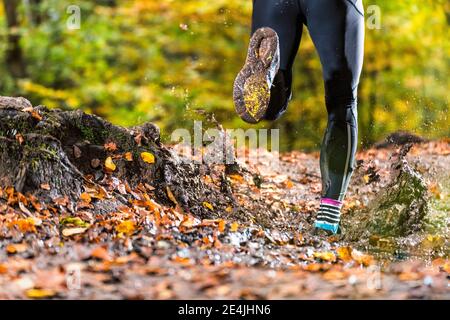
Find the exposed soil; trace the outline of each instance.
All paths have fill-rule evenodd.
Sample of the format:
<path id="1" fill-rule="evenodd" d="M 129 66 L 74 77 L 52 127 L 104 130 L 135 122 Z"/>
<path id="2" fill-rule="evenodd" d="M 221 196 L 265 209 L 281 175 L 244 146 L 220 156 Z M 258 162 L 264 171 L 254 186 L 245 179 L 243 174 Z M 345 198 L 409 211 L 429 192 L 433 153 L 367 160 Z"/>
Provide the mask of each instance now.
<path id="1" fill-rule="evenodd" d="M 31 106 L 28 101 L 2 97 L 0 101 L 0 299 L 32 298 L 81 299 L 149 299 L 236 298 L 252 299 L 367 298 L 426 298 L 449 299 L 449 233 L 450 147 L 449 140 L 422 142 L 401 147 L 388 144 L 381 148 L 362 151 L 357 155 L 358 163 L 343 211 L 343 235 L 325 238 L 311 235 L 311 229 L 321 192 L 318 153 L 291 152 L 280 155 L 279 166 L 274 166 L 276 155 L 261 151 L 258 165 L 238 164 L 234 170 L 224 166 L 208 166 L 182 162 L 174 150 L 160 143 L 158 129 L 151 124 L 129 129 L 117 127 L 100 118 L 79 112 L 69 112 Z"/>

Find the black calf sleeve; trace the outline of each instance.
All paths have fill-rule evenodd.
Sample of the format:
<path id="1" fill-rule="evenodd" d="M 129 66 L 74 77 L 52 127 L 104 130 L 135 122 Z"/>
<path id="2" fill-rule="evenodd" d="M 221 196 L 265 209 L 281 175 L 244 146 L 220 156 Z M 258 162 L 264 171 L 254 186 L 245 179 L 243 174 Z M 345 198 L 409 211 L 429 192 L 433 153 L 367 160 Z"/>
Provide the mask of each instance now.
<path id="1" fill-rule="evenodd" d="M 280 45 L 280 69 L 271 91 L 271 98 L 266 118 L 272 120 L 277 118 L 285 109 L 290 96 L 291 86 L 291 69 L 301 40 L 303 24 L 307 26 L 312 39 L 319 54 L 322 65 L 328 115 L 328 125 L 323 141 L 321 152 L 321 168 L 323 183 L 323 197 L 341 201 L 344 197 L 351 176 L 357 144 L 357 89 L 363 61 L 364 33 L 364 24 L 362 0 L 253 0 L 253 9 L 252 32 L 262 27 L 270 27 L 276 31 L 279 37 Z"/>

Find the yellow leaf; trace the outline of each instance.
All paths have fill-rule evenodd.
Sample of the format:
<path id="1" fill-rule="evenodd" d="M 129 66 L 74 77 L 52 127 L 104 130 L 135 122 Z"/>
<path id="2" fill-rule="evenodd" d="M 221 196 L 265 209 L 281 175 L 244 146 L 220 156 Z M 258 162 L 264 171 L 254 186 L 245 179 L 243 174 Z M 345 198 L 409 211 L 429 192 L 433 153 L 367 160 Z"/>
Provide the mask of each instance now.
<path id="1" fill-rule="evenodd" d="M 84 233 L 87 229 L 87 228 L 76 227 L 74 228 L 67 228 L 62 231 L 63 236 L 68 237 L 72 236 L 73 235 Z"/>
<path id="2" fill-rule="evenodd" d="M 353 250 L 349 247 L 339 247 L 336 251 L 338 255 L 339 258 L 345 262 L 349 262 L 352 261 L 351 250 Z"/>
<path id="3" fill-rule="evenodd" d="M 357 263 L 362 264 L 365 266 L 368 266 L 374 263 L 374 259 L 372 256 L 364 254 L 361 252 L 355 249 L 354 248 L 351 252 L 351 255 L 352 257 Z"/>
<path id="4" fill-rule="evenodd" d="M 155 162 L 155 158 L 153 154 L 148 152 L 142 152 L 141 155 L 142 160 L 147 163 L 152 164 Z"/>
<path id="5" fill-rule="evenodd" d="M 203 201 L 203 205 L 204 207 L 209 209 L 210 210 L 214 210 L 213 206 L 211 205 L 213 204 L 209 204 L 211 203 L 205 201 L 204 203 Z"/>
<path id="6" fill-rule="evenodd" d="M 234 209 L 230 206 L 229 206 L 224 210 L 228 213 L 231 213 L 233 210 Z"/>
<path id="7" fill-rule="evenodd" d="M 55 296 L 55 291 L 47 289 L 30 289 L 26 291 L 26 296 L 29 298 L 35 299 L 48 298 Z"/>
<path id="8" fill-rule="evenodd" d="M 107 157 L 105 161 L 105 166 L 108 170 L 113 171 L 116 169 L 116 165 L 113 162 L 111 157 Z"/>
<path id="9" fill-rule="evenodd" d="M 236 232 L 238 230 L 239 226 L 240 225 L 236 222 L 234 222 L 231 224 L 230 231 L 232 232 Z"/>
<path id="10" fill-rule="evenodd" d="M 365 175 L 364 174 L 363 179 L 366 184 L 368 184 L 370 180 L 370 176 L 369 175 Z"/>
<path id="11" fill-rule="evenodd" d="M 334 253 L 330 252 L 316 252 L 313 254 L 315 258 L 318 258 L 325 261 L 334 262 L 336 261 L 336 257 Z"/>
<path id="12" fill-rule="evenodd" d="M 132 234 L 135 230 L 135 226 L 134 222 L 130 220 L 125 220 L 127 221 L 122 221 L 120 224 L 115 227 L 116 231 L 121 233 L 128 234 Z"/>
<path id="13" fill-rule="evenodd" d="M 235 181 L 240 183 L 244 183 L 245 179 L 244 181 L 244 177 L 238 174 L 233 174 L 228 176 L 230 177 L 230 178 Z"/>
<path id="14" fill-rule="evenodd" d="M 20 231 L 24 233 L 29 232 L 36 232 L 35 224 L 35 220 L 34 219 L 40 224 L 42 223 L 42 221 L 38 222 L 39 219 L 35 218 L 28 218 L 26 219 L 19 219 L 12 222 L 11 221 L 10 227 L 14 226 L 15 224 L 19 229 Z"/>

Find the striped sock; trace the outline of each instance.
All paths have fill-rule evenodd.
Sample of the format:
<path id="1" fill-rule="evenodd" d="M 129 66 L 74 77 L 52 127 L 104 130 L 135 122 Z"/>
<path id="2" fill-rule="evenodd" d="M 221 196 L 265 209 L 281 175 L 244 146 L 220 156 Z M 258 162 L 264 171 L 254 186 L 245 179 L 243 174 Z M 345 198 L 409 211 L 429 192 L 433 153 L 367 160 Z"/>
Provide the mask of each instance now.
<path id="1" fill-rule="evenodd" d="M 320 206 L 318 214 L 315 223 L 315 227 L 318 228 L 330 231 L 336 234 L 338 230 L 340 219 L 340 210 L 342 206 L 342 202 L 333 199 L 327 198 L 322 198 L 320 202 Z"/>

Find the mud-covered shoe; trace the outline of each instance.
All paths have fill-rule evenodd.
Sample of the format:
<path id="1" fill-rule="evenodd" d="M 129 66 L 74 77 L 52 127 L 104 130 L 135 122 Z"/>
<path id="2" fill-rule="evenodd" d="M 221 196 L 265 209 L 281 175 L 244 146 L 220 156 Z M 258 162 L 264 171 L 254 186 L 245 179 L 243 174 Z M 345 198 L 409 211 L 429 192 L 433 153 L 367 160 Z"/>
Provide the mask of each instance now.
<path id="1" fill-rule="evenodd" d="M 322 236 L 327 236 L 340 235 L 342 234 L 342 230 L 340 226 L 339 225 L 335 226 L 320 224 L 319 224 L 316 222 L 314 226 L 313 234 L 315 235 Z"/>
<path id="2" fill-rule="evenodd" d="M 233 94 L 234 102 L 236 111 L 243 120 L 249 123 L 258 123 L 264 116 L 270 102 L 270 92 L 273 80 L 278 71 L 280 62 L 279 41 L 277 33 L 271 28 L 265 27 L 256 30 L 250 40 L 248 52 L 245 64 L 237 76 L 234 83 Z"/>

